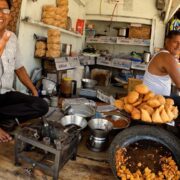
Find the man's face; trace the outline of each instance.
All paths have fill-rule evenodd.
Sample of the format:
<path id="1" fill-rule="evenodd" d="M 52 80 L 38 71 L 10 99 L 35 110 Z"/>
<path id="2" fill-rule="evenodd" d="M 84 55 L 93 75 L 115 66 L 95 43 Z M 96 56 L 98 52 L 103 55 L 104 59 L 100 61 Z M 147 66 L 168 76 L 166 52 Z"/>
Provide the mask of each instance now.
<path id="1" fill-rule="evenodd" d="M 176 35 L 178 36 L 174 36 L 170 39 L 166 39 L 166 43 L 165 44 L 168 51 L 173 55 L 179 55 L 180 53 L 180 35 Z"/>
<path id="2" fill-rule="evenodd" d="M 10 20 L 10 14 L 5 13 L 4 14 L 3 9 L 9 9 L 7 2 L 4 0 L 0 0 L 0 31 L 1 31 L 5 30 Z"/>

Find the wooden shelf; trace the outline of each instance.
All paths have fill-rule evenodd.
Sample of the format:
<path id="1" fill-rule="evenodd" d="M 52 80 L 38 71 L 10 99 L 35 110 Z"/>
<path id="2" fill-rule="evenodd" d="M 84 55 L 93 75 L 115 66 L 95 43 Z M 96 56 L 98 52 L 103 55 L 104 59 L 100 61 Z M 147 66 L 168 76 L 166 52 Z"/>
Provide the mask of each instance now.
<path id="1" fill-rule="evenodd" d="M 42 27 L 47 28 L 57 29 L 62 33 L 70 35 L 76 37 L 81 38 L 82 36 L 82 35 L 69 31 L 62 28 L 57 27 L 52 25 L 48 25 L 43 23 L 39 21 L 27 19 L 22 19 L 21 21 L 25 23 L 26 23 Z"/>

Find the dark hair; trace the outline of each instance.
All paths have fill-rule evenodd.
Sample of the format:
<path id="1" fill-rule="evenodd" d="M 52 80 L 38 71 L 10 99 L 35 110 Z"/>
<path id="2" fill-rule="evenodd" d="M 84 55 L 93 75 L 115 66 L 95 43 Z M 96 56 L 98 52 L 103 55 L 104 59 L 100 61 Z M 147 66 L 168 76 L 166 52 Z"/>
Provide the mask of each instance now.
<path id="1" fill-rule="evenodd" d="M 7 3 L 9 7 L 10 10 L 12 5 L 12 0 L 5 0 Z"/>
<path id="2" fill-rule="evenodd" d="M 180 36 L 180 31 L 176 30 L 171 30 L 173 31 L 169 31 L 168 35 L 165 37 L 168 39 L 170 39 L 174 37 L 175 36 Z"/>

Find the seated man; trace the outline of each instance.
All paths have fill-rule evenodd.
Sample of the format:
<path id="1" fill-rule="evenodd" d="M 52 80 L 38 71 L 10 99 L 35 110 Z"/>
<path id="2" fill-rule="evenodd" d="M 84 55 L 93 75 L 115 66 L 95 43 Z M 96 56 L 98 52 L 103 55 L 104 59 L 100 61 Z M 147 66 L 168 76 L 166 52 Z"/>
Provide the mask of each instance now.
<path id="1" fill-rule="evenodd" d="M 178 56 L 180 52 L 180 32 L 176 31 L 170 31 L 168 35 L 165 40 L 165 48 L 154 56 L 149 63 L 144 76 L 144 83 L 148 86 L 150 90 L 157 94 L 160 94 L 166 96 L 170 96 L 171 92 L 171 80 L 173 81 L 178 89 L 180 89 L 180 72 L 176 58 L 177 54 Z"/>
<path id="2" fill-rule="evenodd" d="M 39 117 L 44 115 L 48 110 L 48 106 L 46 102 L 40 98 L 35 96 L 39 96 L 36 89 L 30 79 L 25 69 L 21 63 L 21 58 L 15 34 L 5 29 L 6 28 L 10 19 L 11 0 L 1 0 L 0 3 L 0 125 L 2 120 L 4 121 L 10 119 L 26 120 Z M 33 96 L 26 95 L 22 93 L 13 90 L 12 85 L 13 87 L 14 72 L 22 83 L 30 90 Z M 0 127 L 0 142 L 5 142 L 11 140 L 11 136 Z"/>

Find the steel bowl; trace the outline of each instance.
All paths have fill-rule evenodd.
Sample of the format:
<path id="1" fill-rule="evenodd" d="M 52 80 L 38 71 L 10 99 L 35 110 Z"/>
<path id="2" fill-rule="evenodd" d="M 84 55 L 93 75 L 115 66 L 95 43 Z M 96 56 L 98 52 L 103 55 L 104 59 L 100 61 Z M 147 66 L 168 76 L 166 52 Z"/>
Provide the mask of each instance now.
<path id="1" fill-rule="evenodd" d="M 96 130 L 103 130 L 108 132 L 112 130 L 113 126 L 113 124 L 109 121 L 105 119 L 99 118 L 94 118 L 96 119 L 91 119 L 88 123 L 88 125 L 91 129 Z"/>
<path id="2" fill-rule="evenodd" d="M 73 104 L 75 105 L 71 105 L 67 112 L 67 114 L 71 115 L 75 115 L 80 116 L 86 118 L 90 118 L 95 115 L 95 111 L 96 112 L 94 107 L 87 105 Z"/>
<path id="3" fill-rule="evenodd" d="M 122 115 L 118 114 L 113 114 L 115 115 L 104 115 L 103 117 L 109 120 L 114 124 L 114 122 L 117 121 L 125 121 L 127 124 L 121 127 L 117 127 L 114 125 L 112 126 L 114 126 L 113 129 L 123 129 L 129 127 L 130 123 L 130 119 Z"/>
<path id="4" fill-rule="evenodd" d="M 92 79 L 82 79 L 81 81 L 83 89 L 84 88 L 94 88 L 97 83 L 97 81 Z"/>
<path id="5" fill-rule="evenodd" d="M 87 125 L 87 122 L 85 118 L 75 115 L 68 115 L 64 116 L 63 118 L 61 118 L 60 122 L 62 126 L 66 127 L 71 125 L 75 125 L 79 127 L 80 129 L 84 129 Z"/>

